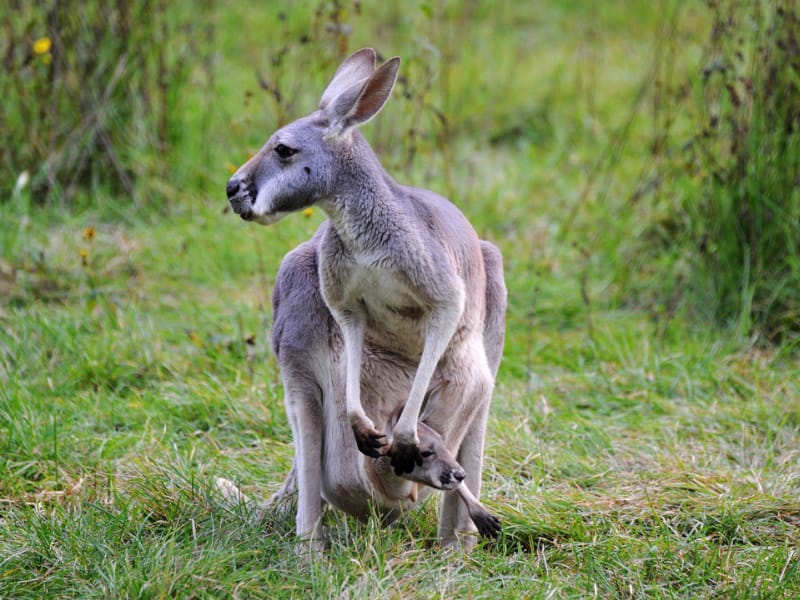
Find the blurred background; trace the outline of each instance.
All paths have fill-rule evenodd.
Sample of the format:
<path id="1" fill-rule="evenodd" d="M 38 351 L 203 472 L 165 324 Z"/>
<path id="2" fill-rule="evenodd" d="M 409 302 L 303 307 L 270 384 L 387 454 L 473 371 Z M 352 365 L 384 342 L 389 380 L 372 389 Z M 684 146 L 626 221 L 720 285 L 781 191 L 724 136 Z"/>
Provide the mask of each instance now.
<path id="1" fill-rule="evenodd" d="M 2 31 L 0 201 L 7 206 L 23 196 L 32 215 L 56 206 L 74 209 L 119 205 L 158 213 L 176 205 L 223 208 L 225 179 L 279 126 L 312 110 L 325 83 L 342 57 L 361 46 L 374 46 L 383 57 L 402 56 L 401 77 L 389 110 L 366 133 L 390 172 L 402 182 L 431 187 L 453 199 L 475 222 L 481 233 L 504 246 L 517 320 L 526 321 L 528 310 L 546 311 L 555 303 L 558 320 L 571 318 L 565 304 L 584 314 L 592 303 L 646 311 L 662 330 L 677 314 L 778 343 L 797 334 L 800 253 L 798 41 L 798 9 L 792 1 L 529 2 L 433 1 L 369 3 L 353 1 L 171 3 L 137 0 L 114 2 L 68 1 L 48 3 L 6 2 L 0 14 Z M 576 289 L 535 285 L 541 276 L 565 277 Z"/>

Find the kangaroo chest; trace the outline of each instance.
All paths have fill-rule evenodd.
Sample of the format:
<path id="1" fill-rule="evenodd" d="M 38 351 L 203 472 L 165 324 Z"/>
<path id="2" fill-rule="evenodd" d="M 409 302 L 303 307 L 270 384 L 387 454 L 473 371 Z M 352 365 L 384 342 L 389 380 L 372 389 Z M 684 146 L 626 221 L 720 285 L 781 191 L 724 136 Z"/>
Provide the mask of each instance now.
<path id="1" fill-rule="evenodd" d="M 365 258 L 358 261 L 342 261 L 334 269 L 335 275 L 326 277 L 323 269 L 322 286 L 326 301 L 335 314 L 358 314 L 365 319 L 365 338 L 370 344 L 389 349 L 410 358 L 418 358 L 422 351 L 428 310 L 424 303 L 418 298 L 402 273 L 382 267 L 379 262 Z"/>

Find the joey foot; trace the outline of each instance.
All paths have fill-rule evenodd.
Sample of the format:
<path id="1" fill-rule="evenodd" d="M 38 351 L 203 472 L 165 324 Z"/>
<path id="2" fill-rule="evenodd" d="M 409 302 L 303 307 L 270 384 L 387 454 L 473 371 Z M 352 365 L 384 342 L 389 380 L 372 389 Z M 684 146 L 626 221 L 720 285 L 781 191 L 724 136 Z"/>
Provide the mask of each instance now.
<path id="1" fill-rule="evenodd" d="M 480 535 L 486 538 L 496 538 L 499 534 L 502 528 L 501 522 L 499 518 L 491 514 L 487 511 L 483 510 L 470 515 L 477 528 Z"/>
<path id="2" fill-rule="evenodd" d="M 353 421 L 352 427 L 358 449 L 362 453 L 370 457 L 375 458 L 382 456 L 380 449 L 386 446 L 385 436 L 366 423 L 358 421 Z"/>
<path id="3" fill-rule="evenodd" d="M 396 439 L 385 453 L 390 457 L 390 464 L 394 469 L 395 474 L 398 476 L 413 472 L 415 466 L 421 466 L 423 462 L 418 444 L 402 442 Z"/>

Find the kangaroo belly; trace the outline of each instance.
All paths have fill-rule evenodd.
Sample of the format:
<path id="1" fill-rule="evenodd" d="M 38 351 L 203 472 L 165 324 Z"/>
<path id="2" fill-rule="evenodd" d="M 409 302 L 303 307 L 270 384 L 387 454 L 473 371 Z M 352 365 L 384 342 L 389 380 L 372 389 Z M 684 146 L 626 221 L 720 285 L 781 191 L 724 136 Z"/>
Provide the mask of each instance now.
<path id="1" fill-rule="evenodd" d="M 420 489 L 412 482 L 389 475 L 383 478 L 372 467 L 371 460 L 359 452 L 347 417 L 343 382 L 345 365 L 339 364 L 335 384 L 325 390 L 323 397 L 324 423 L 321 492 L 324 500 L 334 507 L 358 518 L 367 518 L 377 511 L 385 520 L 412 508 L 431 492 L 429 488 Z M 415 371 L 415 364 L 396 355 L 388 353 L 367 344 L 364 350 L 362 369 L 362 402 L 367 413 L 381 431 L 391 415 L 397 412 L 405 403 Z"/>
<path id="2" fill-rule="evenodd" d="M 358 518 L 365 519 L 376 512 L 384 518 L 390 518 L 415 507 L 421 499 L 427 497 L 431 490 L 401 478 L 390 476 L 384 480 L 366 463 L 374 459 L 348 455 L 346 461 L 341 461 L 342 456 L 326 457 L 322 471 L 321 491 L 323 499 L 334 507 Z"/>
<path id="3" fill-rule="evenodd" d="M 369 257 L 358 257 L 353 260 L 336 262 L 336 266 L 340 272 L 338 277 L 325 277 L 326 270 L 322 270 L 322 284 L 326 300 L 334 311 L 349 312 L 363 315 L 367 321 L 365 335 L 367 343 L 383 348 L 410 359 L 418 359 L 422 351 L 426 323 L 429 309 L 399 273 L 376 265 Z"/>
<path id="4" fill-rule="evenodd" d="M 394 485 L 388 491 L 386 484 L 379 481 L 372 481 L 365 473 L 345 472 L 335 469 L 323 468 L 322 498 L 332 506 L 360 519 L 366 519 L 376 513 L 385 519 L 390 520 L 405 512 L 414 508 L 431 493 L 432 489 L 409 482 L 402 482 L 399 487 Z"/>
<path id="5" fill-rule="evenodd" d="M 321 489 L 323 499 L 332 506 L 349 514 L 364 519 L 368 518 L 370 514 L 371 490 L 369 486 L 364 484 L 360 477 L 353 473 L 344 473 L 331 470 L 330 466 L 324 466 L 322 471 L 323 475 Z"/>
<path id="6" fill-rule="evenodd" d="M 365 334 L 366 343 L 376 347 L 387 348 L 409 360 L 418 360 L 423 350 L 425 314 L 421 308 L 409 302 L 401 302 L 388 305 L 377 303 L 369 304 L 365 302 L 364 307 L 367 319 Z"/>

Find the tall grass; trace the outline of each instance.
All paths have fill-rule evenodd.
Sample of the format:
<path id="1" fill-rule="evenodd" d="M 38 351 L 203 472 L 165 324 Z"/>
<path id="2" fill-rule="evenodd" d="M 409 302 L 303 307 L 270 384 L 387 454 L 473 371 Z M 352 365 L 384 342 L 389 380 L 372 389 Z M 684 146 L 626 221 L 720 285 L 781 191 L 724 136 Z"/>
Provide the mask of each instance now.
<path id="1" fill-rule="evenodd" d="M 0 11 L 2 69 L 0 79 L 3 98 L 0 119 L 4 140 L 0 150 L 0 191 L 6 200 L 15 186 L 29 185 L 33 199 L 39 204 L 52 199 L 70 203 L 80 191 L 86 195 L 103 190 L 118 195 L 146 197 L 151 190 L 148 182 L 167 173 L 166 155 L 180 142 L 183 104 L 182 91 L 193 74 L 196 81 L 212 77 L 208 40 L 213 36 L 212 22 L 208 19 L 209 2 L 183 14 L 165 3 L 140 0 L 113 3 L 71 0 L 51 3 L 4 2 Z"/>
<path id="2" fill-rule="evenodd" d="M 770 341 L 780 341 L 800 334 L 800 45 L 800 10 L 795 2 L 779 0 L 774 2 L 720 0 L 707 3 L 711 21 L 698 66 L 685 81 L 667 81 L 663 76 L 653 81 L 664 100 L 653 107 L 656 130 L 651 156 L 659 172 L 649 180 L 661 213 L 646 230 L 646 260 L 662 269 L 657 277 L 672 273 L 659 301 L 671 313 L 679 304 L 698 317 L 711 319 L 722 326 L 733 326 L 746 336 L 755 335 Z M 673 38 L 662 43 L 675 45 L 678 33 L 674 29 L 661 34 Z M 674 61 L 674 52 L 658 57 L 664 61 Z"/>
<path id="3" fill-rule="evenodd" d="M 699 216 L 700 227 L 694 233 L 703 270 L 711 278 L 716 317 L 723 321 L 741 318 L 746 329 L 753 329 L 773 340 L 800 332 L 800 44 L 800 10 L 795 2 L 780 1 L 772 3 L 754 3 L 746 9 L 738 3 L 719 3 L 715 8 L 714 28 L 700 88 L 706 121 L 702 134 L 695 141 L 698 164 L 707 171 L 702 201 L 686 205 L 687 212 Z"/>

